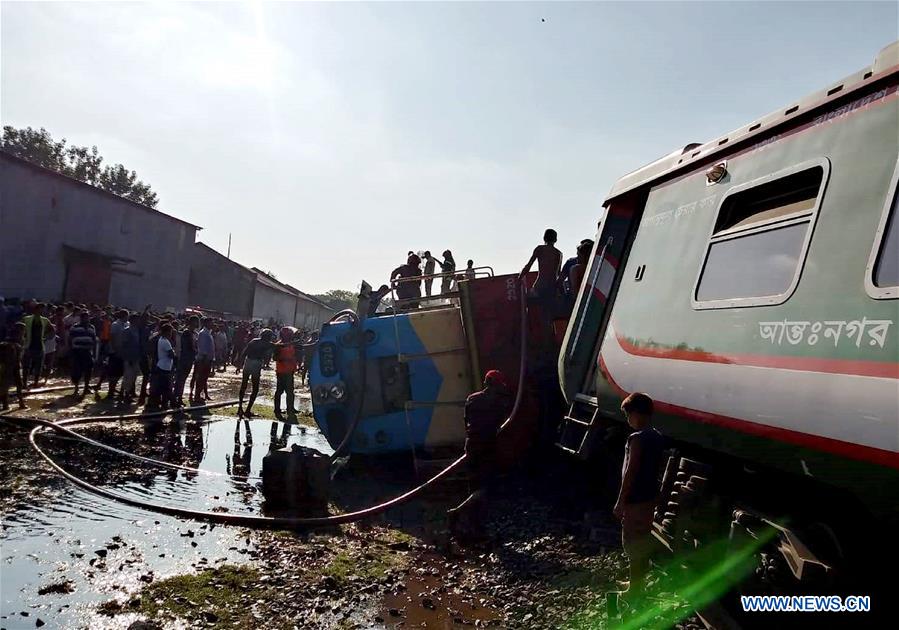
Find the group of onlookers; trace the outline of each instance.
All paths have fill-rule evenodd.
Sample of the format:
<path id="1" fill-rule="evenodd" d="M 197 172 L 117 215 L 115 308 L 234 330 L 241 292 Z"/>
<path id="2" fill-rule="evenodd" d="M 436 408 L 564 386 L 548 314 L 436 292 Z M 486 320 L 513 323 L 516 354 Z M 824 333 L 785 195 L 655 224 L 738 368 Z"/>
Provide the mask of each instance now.
<path id="1" fill-rule="evenodd" d="M 153 313 L 149 305 L 140 313 L 114 307 L 66 303 L 52 306 L 32 300 L 8 304 L 0 297 L 0 407 L 8 409 L 8 390 L 16 385 L 21 405 L 26 386 L 36 387 L 50 377 L 68 374 L 75 389 L 74 395 L 84 397 L 92 390 L 98 399 L 105 383 L 108 390 L 104 400 L 160 408 L 185 406 L 184 391 L 187 386 L 189 404 L 200 404 L 211 399 L 207 381 L 217 371 L 224 371 L 229 363 L 242 368 L 247 345 L 263 331 L 261 322 L 227 321 L 188 312 L 177 315 L 169 313 Z M 302 339 L 309 337 L 305 331 L 297 331 Z"/>
<path id="2" fill-rule="evenodd" d="M 408 251 L 406 263 L 393 270 L 390 275 L 390 281 L 395 284 L 397 298 L 402 301 L 398 306 L 403 310 L 419 308 L 420 302 L 414 298 L 422 298 L 422 282 L 424 285 L 425 297 L 432 297 L 434 278 L 441 278 L 440 295 L 449 297 L 456 287 L 456 281 L 460 279 L 473 279 L 476 273 L 473 260 L 468 260 L 466 269 L 461 274 L 456 274 L 456 264 L 451 250 L 445 250 L 442 255 L 443 259 L 436 259 L 429 250 L 419 254 L 412 251 Z M 388 285 L 383 285 L 375 295 L 380 298 L 389 291 Z M 440 272 L 436 271 L 439 264 Z"/>

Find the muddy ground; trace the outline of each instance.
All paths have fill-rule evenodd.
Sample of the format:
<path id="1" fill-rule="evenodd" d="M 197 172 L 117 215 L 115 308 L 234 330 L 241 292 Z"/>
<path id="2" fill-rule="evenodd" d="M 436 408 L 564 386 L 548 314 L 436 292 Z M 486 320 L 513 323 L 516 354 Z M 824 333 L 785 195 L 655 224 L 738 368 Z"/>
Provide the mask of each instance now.
<path id="1" fill-rule="evenodd" d="M 64 627 L 69 628 L 402 628 L 419 627 L 592 628 L 615 627 L 606 614 L 605 594 L 625 575 L 617 524 L 592 496 L 591 483 L 550 453 L 540 466 L 501 479 L 493 495 L 487 542 L 463 547 L 449 537 L 445 511 L 466 495 L 465 479 L 452 478 L 424 497 L 365 522 L 317 531 L 270 531 L 209 524 L 170 517 L 108 501 L 73 486 L 58 475 L 30 449 L 25 431 L 0 422 L 0 507 L 0 628 Z M 259 420 L 238 423 L 233 407 L 156 420 L 101 423 L 80 429 L 86 435 L 129 452 L 209 471 L 201 474 L 161 468 L 67 439 L 45 436 L 39 441 L 56 462 L 92 483 L 149 501 L 238 513 L 269 514 L 256 478 L 238 482 L 228 475 L 259 475 L 265 453 L 288 444 L 301 444 L 327 452 L 331 451 L 308 414 L 308 391 L 298 390 L 301 413 L 293 425 L 272 421 L 271 392 L 272 372 L 265 372 Z M 393 496 L 418 484 L 410 459 L 353 460 L 335 474 L 329 510 L 333 513 L 362 508 Z M 92 397 L 82 401 L 60 391 L 29 397 L 29 411 L 13 413 L 53 419 L 131 411 Z M 210 382 L 215 399 L 233 398 L 238 384 L 235 374 L 217 374 Z"/>

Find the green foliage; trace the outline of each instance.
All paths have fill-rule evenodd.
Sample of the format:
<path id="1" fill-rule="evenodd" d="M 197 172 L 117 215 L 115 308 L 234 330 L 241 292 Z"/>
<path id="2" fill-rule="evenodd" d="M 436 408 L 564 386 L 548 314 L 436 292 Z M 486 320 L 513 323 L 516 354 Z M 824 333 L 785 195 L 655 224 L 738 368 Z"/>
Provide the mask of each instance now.
<path id="1" fill-rule="evenodd" d="M 68 146 L 65 138 L 55 141 L 46 129 L 36 130 L 30 127 L 19 129 L 9 126 L 3 126 L 2 149 L 16 156 L 38 165 L 58 172 L 154 209 L 158 204 L 158 196 L 149 185 L 138 179 L 136 171 L 129 171 L 121 164 L 103 166 L 103 158 L 96 147 Z"/>
<path id="2" fill-rule="evenodd" d="M 141 612 L 153 618 L 164 613 L 169 616 L 191 619 L 203 619 L 204 615 L 215 620 L 215 626 L 230 627 L 245 624 L 248 611 L 244 601 L 269 600 L 273 595 L 269 588 L 259 582 L 259 571 L 253 568 L 225 565 L 218 568 L 206 570 L 197 574 L 179 575 L 156 582 L 145 588 L 141 595 Z"/>
<path id="3" fill-rule="evenodd" d="M 362 554 L 352 554 L 346 551 L 341 551 L 336 554 L 322 572 L 323 575 L 332 577 L 340 586 L 349 583 L 350 579 L 355 576 L 366 582 L 378 580 L 382 578 L 388 570 L 401 564 L 401 560 L 388 550 L 378 549 L 371 549 L 367 552 Z"/>
<path id="4" fill-rule="evenodd" d="M 321 294 L 313 295 L 313 297 L 321 301 L 336 311 L 347 309 L 355 310 L 357 303 L 357 292 L 338 289 L 333 289 Z"/>

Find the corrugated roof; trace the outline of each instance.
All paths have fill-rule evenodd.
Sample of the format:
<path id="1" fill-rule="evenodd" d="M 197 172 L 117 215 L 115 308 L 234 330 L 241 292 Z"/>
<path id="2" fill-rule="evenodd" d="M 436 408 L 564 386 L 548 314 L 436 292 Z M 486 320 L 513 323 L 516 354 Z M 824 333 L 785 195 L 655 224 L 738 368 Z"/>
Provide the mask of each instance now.
<path id="1" fill-rule="evenodd" d="M 257 273 L 257 281 L 268 287 L 294 296 L 305 300 L 332 311 L 334 311 L 333 308 L 295 288 L 288 284 L 282 283 L 269 274 L 253 266 L 251 270 Z"/>
<path id="2" fill-rule="evenodd" d="M 216 255 L 221 258 L 225 261 L 239 268 L 247 273 L 252 275 L 254 272 L 250 269 L 231 259 L 206 244 L 199 241 L 194 242 L 194 247 L 201 247 Z"/>
<path id="3" fill-rule="evenodd" d="M 203 229 L 201 227 L 150 207 L 97 187 L 59 172 L 44 167 L 14 155 L 4 150 L 0 150 L 0 156 L 10 161 L 48 175 L 63 179 L 70 183 L 87 188 L 99 194 L 115 198 L 116 200 L 121 201 L 139 209 L 156 214 L 164 218 L 184 224 L 198 230 Z"/>

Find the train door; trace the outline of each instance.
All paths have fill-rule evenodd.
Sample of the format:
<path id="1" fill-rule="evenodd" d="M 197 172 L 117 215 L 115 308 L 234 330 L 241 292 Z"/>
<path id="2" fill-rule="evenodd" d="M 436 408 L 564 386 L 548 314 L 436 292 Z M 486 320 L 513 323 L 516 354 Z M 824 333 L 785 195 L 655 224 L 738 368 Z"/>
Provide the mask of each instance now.
<path id="1" fill-rule="evenodd" d="M 631 195 L 613 200 L 605 210 L 605 214 L 599 223 L 591 259 L 591 266 L 581 285 L 559 356 L 559 378 L 565 398 L 570 403 L 577 393 L 595 398 L 595 380 L 596 358 L 611 303 L 624 269 L 624 261 L 636 228 L 645 197 L 645 193 L 637 192 Z"/>

